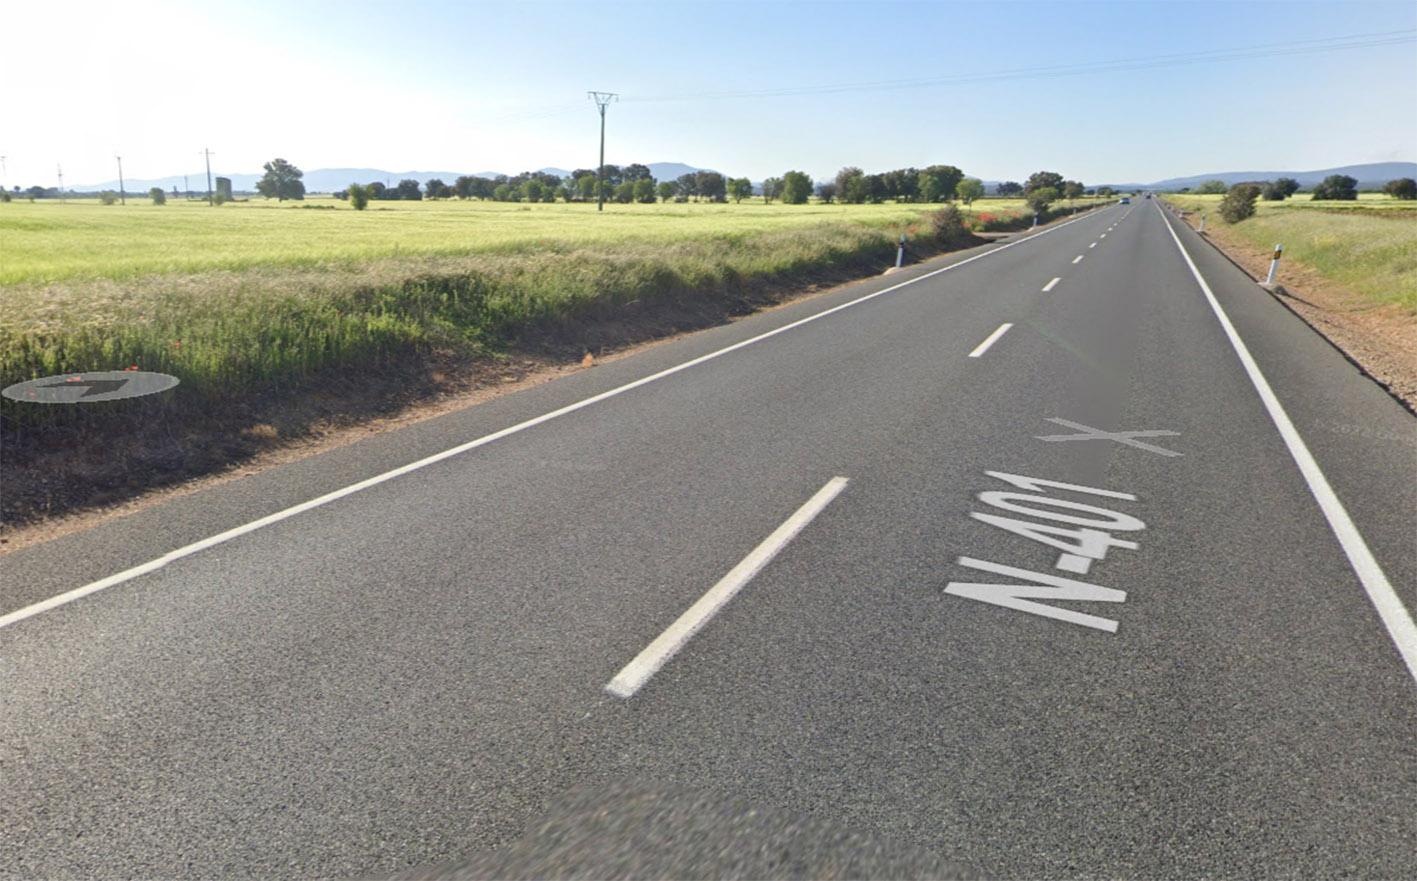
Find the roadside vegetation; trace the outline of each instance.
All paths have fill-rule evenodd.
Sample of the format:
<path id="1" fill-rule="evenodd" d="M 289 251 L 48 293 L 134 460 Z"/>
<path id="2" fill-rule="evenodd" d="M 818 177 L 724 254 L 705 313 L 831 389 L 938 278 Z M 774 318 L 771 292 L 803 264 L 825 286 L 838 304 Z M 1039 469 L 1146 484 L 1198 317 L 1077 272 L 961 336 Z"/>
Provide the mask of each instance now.
<path id="1" fill-rule="evenodd" d="M 1315 200 L 1302 191 L 1282 201 L 1253 201 L 1253 216 L 1224 224 L 1220 209 L 1231 195 L 1184 193 L 1164 195 L 1165 199 L 1193 215 L 1193 222 L 1203 214 L 1207 219 L 1207 232 L 1221 238 L 1232 235 L 1253 247 L 1268 250 L 1278 243 L 1284 244 L 1284 260 L 1297 262 L 1345 286 L 1375 305 L 1391 305 L 1404 311 L 1409 318 L 1417 319 L 1417 201 L 1396 198 L 1386 193 L 1355 193 L 1353 199 Z"/>
<path id="2" fill-rule="evenodd" d="M 579 363 L 588 352 L 721 321 L 814 286 L 858 279 L 893 265 L 902 232 L 912 261 L 981 242 L 976 233 L 1020 229 L 1111 200 L 1046 172 L 994 199 L 950 167 L 868 176 L 850 168 L 833 181 L 817 185 L 799 171 L 767 180 L 755 196 L 747 180 L 721 179 L 723 190 L 652 187 L 657 200 L 631 198 L 608 201 L 603 212 L 581 191 L 557 202 L 456 196 L 458 186 L 429 182 L 436 198 L 396 198 L 356 183 L 339 198 L 304 193 L 293 165 L 268 163 L 270 198 L 245 200 L 222 185 L 210 205 L 155 190 L 120 207 L 98 198 L 14 200 L 0 207 L 5 259 L 0 270 L 0 385 L 59 374 L 128 369 L 172 374 L 182 384 L 160 395 L 81 406 L 39 406 L 0 402 L 0 445 L 6 452 L 7 487 L 0 524 L 29 521 L 219 469 L 275 445 L 391 411 L 442 393 L 506 381 L 532 363 Z M 517 191 L 536 195 L 536 178 L 527 178 Z"/>

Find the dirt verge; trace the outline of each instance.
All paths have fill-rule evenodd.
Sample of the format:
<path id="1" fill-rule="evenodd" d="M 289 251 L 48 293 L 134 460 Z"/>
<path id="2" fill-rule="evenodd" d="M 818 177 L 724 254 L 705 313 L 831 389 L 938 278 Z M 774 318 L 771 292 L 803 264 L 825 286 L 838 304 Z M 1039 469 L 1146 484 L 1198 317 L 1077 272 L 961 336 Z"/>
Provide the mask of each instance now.
<path id="1" fill-rule="evenodd" d="M 1413 413 L 1417 415 L 1417 316 L 1397 306 L 1377 305 L 1299 262 L 1288 259 L 1282 262 L 1272 296 L 1296 314 Z M 1210 225 L 1201 235 L 1224 256 L 1257 282 L 1267 277 L 1272 254 L 1269 250 L 1256 247 L 1220 225 Z M 1195 229 L 1199 221 L 1195 214 L 1186 214 L 1183 219 Z"/>

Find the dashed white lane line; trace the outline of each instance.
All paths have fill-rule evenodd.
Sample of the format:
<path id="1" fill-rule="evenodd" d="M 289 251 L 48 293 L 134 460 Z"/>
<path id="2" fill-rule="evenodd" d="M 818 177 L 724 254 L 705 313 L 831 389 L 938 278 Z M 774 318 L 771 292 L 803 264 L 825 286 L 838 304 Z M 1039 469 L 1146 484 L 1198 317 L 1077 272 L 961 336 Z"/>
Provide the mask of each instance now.
<path id="1" fill-rule="evenodd" d="M 1304 442 L 1217 299 L 1168 221 L 1167 229 L 1217 318 L 1317 503 L 1413 678 L 1417 682 L 1417 623 L 1404 605 Z"/>
<path id="2" fill-rule="evenodd" d="M 1004 323 L 967 356 L 971 358 L 977 358 L 981 356 L 1001 337 L 1013 326 L 1012 323 Z"/>
<path id="3" fill-rule="evenodd" d="M 604 688 L 608 693 L 621 698 L 630 698 L 706 624 L 846 487 L 849 478 L 836 476 L 826 484 L 617 674 Z"/>
<path id="4" fill-rule="evenodd" d="M 1089 244 L 1089 249 L 1094 248 L 1096 247 L 1097 243 L 1098 242 L 1094 242 Z"/>
<path id="5" fill-rule="evenodd" d="M 1076 264 L 1080 262 L 1084 259 L 1084 255 L 1078 255 L 1071 263 Z"/>
<path id="6" fill-rule="evenodd" d="M 1100 238 L 1105 238 L 1107 234 L 1108 233 L 1104 233 L 1100 235 Z"/>
<path id="7" fill-rule="evenodd" d="M 1042 288 L 1042 292 L 1049 292 L 1061 281 L 1060 277 L 1055 277 Z"/>

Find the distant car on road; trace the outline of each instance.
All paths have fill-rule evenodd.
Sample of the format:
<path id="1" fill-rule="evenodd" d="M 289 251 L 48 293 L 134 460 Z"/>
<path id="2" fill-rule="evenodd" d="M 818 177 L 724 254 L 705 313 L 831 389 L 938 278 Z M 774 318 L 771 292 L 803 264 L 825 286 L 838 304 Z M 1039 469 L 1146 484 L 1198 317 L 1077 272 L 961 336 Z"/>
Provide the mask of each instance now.
<path id="1" fill-rule="evenodd" d="M 1130 197 L 1120 197 L 1120 204 L 1130 204 Z"/>

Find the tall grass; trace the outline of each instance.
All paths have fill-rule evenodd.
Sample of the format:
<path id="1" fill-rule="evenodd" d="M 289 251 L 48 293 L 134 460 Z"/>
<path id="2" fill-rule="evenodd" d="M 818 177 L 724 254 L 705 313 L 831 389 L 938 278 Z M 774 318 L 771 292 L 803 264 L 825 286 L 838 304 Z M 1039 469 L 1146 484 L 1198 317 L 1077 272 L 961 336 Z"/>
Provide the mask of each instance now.
<path id="1" fill-rule="evenodd" d="M 1275 203 L 1258 202 L 1255 217 L 1221 228 L 1255 247 L 1267 250 L 1277 243 L 1284 244 L 1284 258 L 1303 264 L 1340 283 L 1377 305 L 1393 305 L 1417 317 L 1417 211 L 1417 203 L 1404 203 L 1384 197 L 1367 201 L 1388 206 L 1384 211 L 1354 213 L 1350 210 L 1328 210 L 1335 203 L 1307 201 Z M 1215 210 L 1219 196 L 1168 195 L 1166 199 L 1189 211 L 1206 211 L 1209 225 L 1221 223 Z"/>

